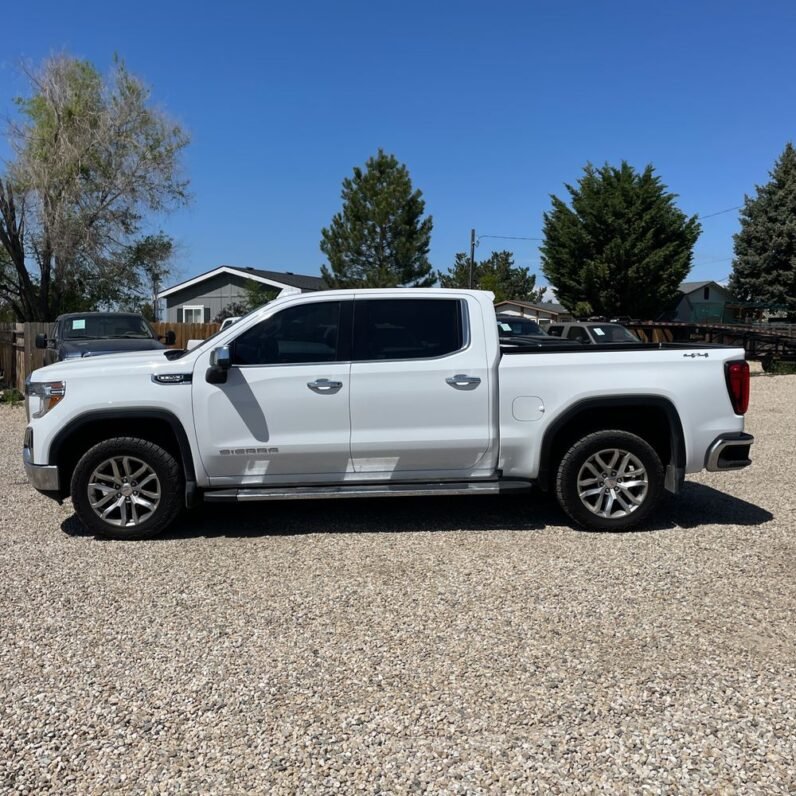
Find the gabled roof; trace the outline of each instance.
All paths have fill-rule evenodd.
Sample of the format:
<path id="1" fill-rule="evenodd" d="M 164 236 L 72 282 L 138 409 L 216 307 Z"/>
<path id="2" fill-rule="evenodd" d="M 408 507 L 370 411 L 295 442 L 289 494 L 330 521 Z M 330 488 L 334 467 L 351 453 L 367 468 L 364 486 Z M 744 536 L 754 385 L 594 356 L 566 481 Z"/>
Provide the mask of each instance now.
<path id="1" fill-rule="evenodd" d="M 324 289 L 325 285 L 324 281 L 321 277 L 285 272 L 279 272 L 247 267 L 241 267 L 226 265 L 222 265 L 204 273 L 158 292 L 158 298 L 163 298 L 186 288 L 224 273 L 234 275 L 279 288 L 292 288 L 304 291 L 315 291 Z"/>
<path id="2" fill-rule="evenodd" d="M 554 302 L 531 303 L 526 301 L 510 299 L 495 303 L 497 307 L 506 304 L 512 304 L 532 309 L 545 311 L 560 314 L 571 314 L 564 306 Z"/>
<path id="3" fill-rule="evenodd" d="M 680 292 L 686 295 L 702 289 L 706 286 L 714 286 L 720 289 L 727 291 L 727 287 L 720 284 L 713 280 L 707 280 L 703 281 L 685 282 L 680 284 L 679 289 Z"/>

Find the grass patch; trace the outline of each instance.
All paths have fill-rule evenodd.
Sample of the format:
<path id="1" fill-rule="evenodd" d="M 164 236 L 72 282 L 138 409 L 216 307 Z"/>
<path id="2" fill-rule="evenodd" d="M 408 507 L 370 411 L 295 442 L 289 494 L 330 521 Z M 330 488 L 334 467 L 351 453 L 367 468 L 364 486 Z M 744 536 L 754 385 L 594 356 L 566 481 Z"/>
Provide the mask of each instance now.
<path id="1" fill-rule="evenodd" d="M 20 404 L 23 400 L 23 394 L 14 388 L 9 388 L 4 390 L 0 390 L 0 404 L 6 404 L 14 406 Z"/>
<path id="2" fill-rule="evenodd" d="M 770 375 L 792 375 L 796 374 L 796 361 L 772 361 L 766 369 L 766 373 Z"/>

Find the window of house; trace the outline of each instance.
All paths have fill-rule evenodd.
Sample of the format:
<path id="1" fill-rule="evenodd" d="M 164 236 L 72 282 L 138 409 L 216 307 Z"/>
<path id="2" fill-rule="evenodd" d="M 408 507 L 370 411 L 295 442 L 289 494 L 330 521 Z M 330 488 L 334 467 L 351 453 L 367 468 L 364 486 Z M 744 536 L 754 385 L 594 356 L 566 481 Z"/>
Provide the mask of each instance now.
<path id="1" fill-rule="evenodd" d="M 202 305 L 183 306 L 183 323 L 204 323 L 204 306 Z"/>
<path id="2" fill-rule="evenodd" d="M 703 290 L 703 300 L 705 301 L 709 301 L 710 295 L 710 290 L 709 286 L 705 286 Z"/>
<path id="3" fill-rule="evenodd" d="M 464 343 L 463 305 L 459 299 L 367 299 L 355 301 L 354 342 L 354 360 L 361 361 L 434 358 L 452 353 L 462 348 Z"/>
<path id="4" fill-rule="evenodd" d="M 265 365 L 310 363 L 340 361 L 339 351 L 342 302 L 326 301 L 309 304 L 303 304 L 285 309 L 244 332 L 233 343 L 233 365 Z"/>

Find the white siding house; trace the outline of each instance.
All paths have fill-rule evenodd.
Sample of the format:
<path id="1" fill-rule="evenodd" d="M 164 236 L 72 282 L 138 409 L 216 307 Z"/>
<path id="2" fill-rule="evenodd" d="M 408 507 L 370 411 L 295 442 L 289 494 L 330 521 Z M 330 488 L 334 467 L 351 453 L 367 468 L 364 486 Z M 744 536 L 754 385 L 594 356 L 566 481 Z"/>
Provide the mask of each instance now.
<path id="1" fill-rule="evenodd" d="M 173 323 L 187 322 L 200 323 L 209 323 L 230 304 L 244 303 L 247 297 L 246 286 L 254 282 L 275 289 L 279 294 L 309 292 L 325 289 L 325 283 L 321 277 L 251 268 L 223 265 L 158 292 L 158 299 L 165 302 L 166 308 L 163 320 Z"/>

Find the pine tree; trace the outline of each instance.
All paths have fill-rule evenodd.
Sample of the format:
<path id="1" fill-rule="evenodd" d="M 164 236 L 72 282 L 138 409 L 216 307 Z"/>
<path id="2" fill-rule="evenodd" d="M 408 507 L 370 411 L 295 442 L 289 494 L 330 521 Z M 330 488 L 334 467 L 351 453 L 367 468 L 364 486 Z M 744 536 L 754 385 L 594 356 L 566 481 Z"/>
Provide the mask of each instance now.
<path id="1" fill-rule="evenodd" d="M 512 252 L 507 251 L 494 252 L 488 259 L 474 263 L 473 274 L 473 288 L 493 291 L 496 302 L 513 299 L 534 303 L 541 301 L 546 288 L 536 288 L 536 278 L 527 268 L 514 265 Z M 453 267 L 446 273 L 439 272 L 439 281 L 443 288 L 468 288 L 470 283 L 470 258 L 464 253 L 457 253 Z"/>
<path id="2" fill-rule="evenodd" d="M 328 287 L 348 288 L 355 287 L 424 287 L 434 284 L 435 276 L 428 258 L 432 220 L 430 216 L 423 218 L 425 204 L 420 190 L 413 190 L 408 170 L 392 155 L 385 154 L 380 148 L 376 156 L 370 158 L 363 169 L 355 167 L 353 177 L 344 179 L 342 191 L 343 208 L 332 219 L 330 226 L 322 230 L 321 250 L 329 261 L 321 270 Z"/>
<path id="3" fill-rule="evenodd" d="M 552 196 L 552 210 L 544 215 L 544 243 L 542 247 L 542 270 L 553 287 L 560 302 L 571 309 L 577 307 L 601 315 L 628 315 L 639 318 L 656 318 L 674 301 L 680 284 L 691 269 L 693 248 L 701 229 L 696 216 L 689 218 L 675 206 L 676 195 L 668 192 L 650 164 L 639 174 L 624 160 L 618 169 L 607 164 L 598 169 L 588 163 L 577 186 L 565 185 L 571 200 L 571 208 L 556 196 Z"/>
<path id="4" fill-rule="evenodd" d="M 755 198 L 747 196 L 740 214 L 741 229 L 734 237 L 735 257 L 729 287 L 734 296 L 741 301 L 765 305 L 771 308 L 785 308 L 790 319 L 796 319 L 796 151 L 789 141 L 770 174 L 771 180 L 763 186 L 757 186 Z"/>

